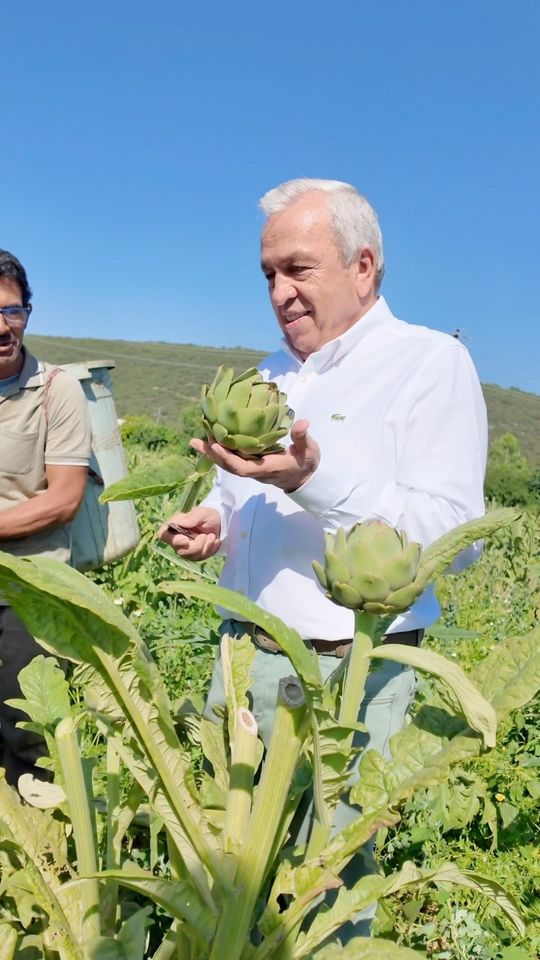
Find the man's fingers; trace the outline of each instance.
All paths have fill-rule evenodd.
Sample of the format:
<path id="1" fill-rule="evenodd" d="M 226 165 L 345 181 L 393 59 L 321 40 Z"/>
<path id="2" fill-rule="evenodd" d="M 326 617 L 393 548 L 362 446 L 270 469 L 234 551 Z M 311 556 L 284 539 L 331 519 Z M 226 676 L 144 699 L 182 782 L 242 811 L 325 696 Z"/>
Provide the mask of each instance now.
<path id="1" fill-rule="evenodd" d="M 301 419 L 292 424 L 290 433 L 291 439 L 296 450 L 301 453 L 307 449 L 309 442 L 308 430 L 309 426 L 309 420 Z"/>

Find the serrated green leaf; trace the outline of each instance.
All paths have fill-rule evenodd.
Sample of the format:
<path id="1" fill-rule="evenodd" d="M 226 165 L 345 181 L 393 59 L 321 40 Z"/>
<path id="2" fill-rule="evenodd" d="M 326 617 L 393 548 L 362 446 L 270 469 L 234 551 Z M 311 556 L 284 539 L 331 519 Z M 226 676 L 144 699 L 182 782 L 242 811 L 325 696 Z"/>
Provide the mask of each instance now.
<path id="1" fill-rule="evenodd" d="M 229 776 L 227 764 L 227 759 L 224 728 L 222 724 L 214 723 L 203 718 L 200 725 L 200 737 L 202 749 L 205 756 L 212 766 L 215 780 L 218 785 L 222 790 L 227 791 L 229 786 Z"/>
<path id="2" fill-rule="evenodd" d="M 483 517 L 466 522 L 448 532 L 439 538 L 427 548 L 422 551 L 416 577 L 414 582 L 427 586 L 438 574 L 443 572 L 452 562 L 460 551 L 469 546 L 476 541 L 487 537 L 503 527 L 508 526 L 520 517 L 521 511 L 514 508 L 501 508 L 489 512 Z"/>
<path id="3" fill-rule="evenodd" d="M 294 948 L 293 956 L 296 960 L 300 958 L 313 956 L 313 951 L 325 940 L 333 934 L 337 932 L 342 925 L 353 918 L 356 913 L 377 902 L 384 888 L 385 878 L 377 875 L 363 876 L 351 890 L 342 887 L 338 892 L 334 904 L 329 908 L 325 906 L 319 908 L 309 928 L 306 933 L 300 933 Z"/>
<path id="4" fill-rule="evenodd" d="M 186 467 L 186 458 L 176 455 L 165 458 L 158 463 L 153 459 L 151 463 L 135 469 L 126 477 L 108 486 L 100 495 L 100 502 L 105 503 L 123 500 L 131 500 L 145 498 L 170 493 L 181 488 L 189 479 L 189 471 Z"/>
<path id="5" fill-rule="evenodd" d="M 421 887 L 428 883 L 433 883 L 439 886 L 455 885 L 472 889 L 486 897 L 498 905 L 522 936 L 525 931 L 525 926 L 520 908 L 514 897 L 510 894 L 498 883 L 492 879 L 471 871 L 462 871 L 455 863 L 444 863 L 435 868 L 421 869 L 408 860 L 400 871 L 392 875 L 386 881 L 385 895 L 389 895 L 407 888 L 414 888 Z"/>
<path id="6" fill-rule="evenodd" d="M 39 655 L 19 672 L 19 682 L 24 699 L 14 699 L 5 701 L 10 705 L 22 710 L 36 723 L 44 727 L 54 728 L 60 720 L 71 715 L 72 711 L 69 695 L 69 687 L 63 672 L 54 658 Z"/>
<path id="7" fill-rule="evenodd" d="M 0 553 L 0 583 L 16 612 L 42 644 L 54 652 L 79 662 L 85 661 L 95 668 L 111 692 L 133 731 L 141 754 L 146 757 L 153 781 L 151 795 L 158 784 L 167 802 L 169 818 L 176 818 L 179 831 L 192 847 L 200 869 L 193 862 L 192 867 L 203 896 L 208 895 L 208 885 L 204 874 L 203 863 L 217 880 L 221 872 L 209 834 L 205 835 L 201 829 L 200 812 L 182 786 L 183 780 L 182 750 L 171 718 L 170 707 L 164 684 L 148 651 L 132 625 L 97 585 L 67 565 L 41 557 L 30 560 Z"/>
<path id="8" fill-rule="evenodd" d="M 195 583 L 189 581 L 161 582 L 158 587 L 163 593 L 172 594 L 178 593 L 188 596 L 194 596 L 220 606 L 248 621 L 256 623 L 277 641 L 283 651 L 289 658 L 297 674 L 308 686 L 321 687 L 322 683 L 317 654 L 306 647 L 298 633 L 284 624 L 279 618 L 271 615 L 239 593 L 213 584 Z"/>
<path id="9" fill-rule="evenodd" d="M 86 662 L 97 665 L 97 652 L 104 649 L 116 659 L 122 657 L 132 641 L 140 641 L 133 625 L 109 599 L 99 586 L 81 573 L 66 564 L 45 557 L 21 558 L 0 552 L 0 587 L 12 607 L 41 645 L 58 656 L 77 662 Z"/>
<path id="10" fill-rule="evenodd" d="M 533 698 L 540 688 L 540 626 L 536 626 L 528 635 L 520 637 L 511 637 L 497 643 L 487 656 L 472 670 L 471 677 L 481 690 L 483 695 L 491 702 L 497 714 L 501 718 L 523 705 Z"/>
<path id="11" fill-rule="evenodd" d="M 451 692 L 458 702 L 471 728 L 481 733 L 487 747 L 495 746 L 496 739 L 497 722 L 495 711 L 458 664 L 429 649 L 412 647 L 401 644 L 385 644 L 372 650 L 370 654 L 370 658 L 391 660 L 411 666 L 420 671 L 434 675 L 450 688 Z"/>
<path id="12" fill-rule="evenodd" d="M 204 943 L 209 943 L 216 926 L 217 912 L 213 912 L 197 895 L 193 885 L 179 880 L 164 879 L 141 869 L 132 863 L 127 863 L 122 870 L 113 870 L 103 871 L 97 874 L 98 879 L 114 879 L 123 886 L 147 897 L 164 909 L 177 920 L 187 922 Z"/>

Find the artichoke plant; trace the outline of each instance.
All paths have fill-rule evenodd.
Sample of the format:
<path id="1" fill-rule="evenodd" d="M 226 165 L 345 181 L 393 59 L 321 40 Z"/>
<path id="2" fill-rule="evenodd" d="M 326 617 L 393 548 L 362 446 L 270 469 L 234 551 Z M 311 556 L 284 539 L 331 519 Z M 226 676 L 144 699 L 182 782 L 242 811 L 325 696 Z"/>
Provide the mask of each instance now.
<path id="1" fill-rule="evenodd" d="M 341 527 L 335 535 L 325 534 L 326 549 L 324 565 L 314 561 L 313 568 L 321 585 L 330 599 L 343 606 L 367 613 L 381 615 L 396 614 L 404 611 L 416 600 L 425 587 L 424 578 L 416 578 L 422 547 L 417 543 L 409 543 L 405 533 L 399 532 L 382 521 L 368 521 L 355 524 L 348 532 Z"/>
<path id="2" fill-rule="evenodd" d="M 209 440 L 215 440 L 223 446 L 246 458 L 282 451 L 283 447 L 277 442 L 288 434 L 295 414 L 288 406 L 286 395 L 280 391 L 275 383 L 264 381 L 262 376 L 255 368 L 251 368 L 235 378 L 233 369 L 219 367 L 211 385 L 203 385 L 201 401 L 203 415 L 202 422 Z"/>

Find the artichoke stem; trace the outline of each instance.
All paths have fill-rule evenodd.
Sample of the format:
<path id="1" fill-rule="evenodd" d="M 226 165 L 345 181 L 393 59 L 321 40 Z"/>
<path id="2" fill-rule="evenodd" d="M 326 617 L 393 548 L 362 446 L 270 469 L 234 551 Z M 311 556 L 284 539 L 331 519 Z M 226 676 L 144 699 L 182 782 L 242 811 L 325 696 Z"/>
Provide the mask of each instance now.
<path id="1" fill-rule="evenodd" d="M 238 853 L 238 867 L 234 882 L 234 892 L 225 901 L 212 946 L 209 960 L 240 960 L 249 942 L 249 931 L 255 907 L 266 875 L 276 852 L 275 845 L 291 784 L 301 751 L 309 729 L 309 716 L 303 689 L 297 677 L 291 676 L 280 680 L 274 726 L 260 783 L 258 787 L 243 844 Z"/>
<path id="2" fill-rule="evenodd" d="M 339 722 L 345 725 L 356 723 L 364 695 L 366 680 L 370 664 L 369 655 L 373 647 L 373 640 L 375 636 L 377 616 L 360 611 L 355 611 L 355 629 L 352 648 L 345 676 L 343 691 L 339 715 Z"/>
<path id="3" fill-rule="evenodd" d="M 253 784 L 257 758 L 257 723 L 248 709 L 241 707 L 237 711 L 235 721 L 235 734 L 232 749 L 230 784 L 227 800 L 223 833 L 223 844 L 225 853 L 237 855 L 244 842 L 251 810 L 253 794 Z"/>

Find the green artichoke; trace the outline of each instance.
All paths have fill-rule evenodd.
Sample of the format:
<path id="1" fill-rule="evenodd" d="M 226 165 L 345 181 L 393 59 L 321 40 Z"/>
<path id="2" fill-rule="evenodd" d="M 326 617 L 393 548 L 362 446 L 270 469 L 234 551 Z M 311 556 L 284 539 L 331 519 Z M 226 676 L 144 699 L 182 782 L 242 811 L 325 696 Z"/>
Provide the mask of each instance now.
<path id="1" fill-rule="evenodd" d="M 382 521 L 367 521 L 355 524 L 348 532 L 341 527 L 335 535 L 325 534 L 326 553 L 324 565 L 314 560 L 313 566 L 316 576 L 329 599 L 341 605 L 355 610 L 378 615 L 398 614 L 409 608 L 423 591 L 425 584 L 416 579 L 422 546 L 417 543 L 408 543 L 407 536 Z"/>
<path id="2" fill-rule="evenodd" d="M 277 441 L 287 435 L 293 422 L 294 413 L 288 406 L 286 395 L 280 391 L 275 383 L 264 381 L 260 373 L 254 368 L 250 368 L 238 377 L 234 377 L 234 369 L 219 367 L 211 385 L 203 385 L 201 401 L 203 415 L 202 422 L 209 440 L 215 439 L 220 444 L 246 458 L 258 456 L 269 453 L 280 452 L 284 449 Z"/>

